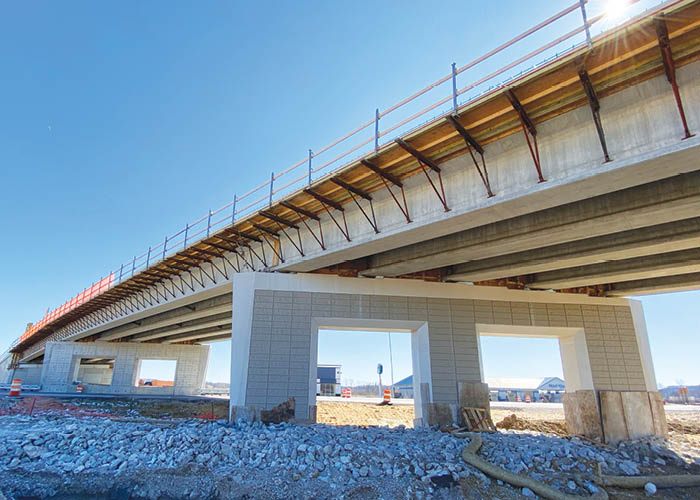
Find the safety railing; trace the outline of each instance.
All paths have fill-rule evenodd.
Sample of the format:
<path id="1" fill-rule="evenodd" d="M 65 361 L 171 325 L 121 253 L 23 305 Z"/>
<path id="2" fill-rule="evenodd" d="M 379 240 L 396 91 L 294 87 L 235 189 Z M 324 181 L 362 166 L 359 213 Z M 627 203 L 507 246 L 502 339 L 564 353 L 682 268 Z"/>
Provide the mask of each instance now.
<path id="1" fill-rule="evenodd" d="M 610 5 L 615 0 L 579 0 L 548 18 L 485 54 L 460 67 L 453 63 L 449 73 L 420 90 L 383 110 L 376 109 L 373 118 L 316 151 L 309 149 L 306 157 L 283 170 L 271 173 L 270 180 L 240 195 L 234 195 L 232 201 L 215 210 L 210 210 L 204 215 L 131 259 L 55 310 L 49 311 L 43 319 L 15 341 L 12 347 L 70 310 L 173 254 L 194 245 L 213 234 L 240 221 L 289 194 L 331 175 L 356 161 L 360 157 L 373 152 L 378 153 L 394 141 L 380 142 L 391 133 L 393 138 L 410 132 L 441 116 L 457 112 L 458 108 L 502 87 L 512 80 L 537 69 L 546 63 L 591 42 L 592 26 L 610 16 L 610 12 L 603 10 L 604 5 Z M 458 86 L 458 76 L 501 53 L 556 22 L 574 15 L 579 16 L 581 24 L 535 49 L 525 53 L 504 66 L 472 81 L 463 87 Z M 417 105 L 438 90 L 444 91 L 441 98 L 414 111 L 407 107 L 412 104 Z M 622 3 L 628 17 L 640 13 L 632 10 L 633 5 L 644 6 L 648 1 L 630 0 Z M 592 16 L 587 4 L 599 4 L 599 12 Z M 386 122 L 389 116 L 397 120 L 382 130 L 379 125 Z M 543 54 L 545 59 L 536 64 L 525 64 Z M 655 6 L 676 4 L 679 0 L 662 3 L 654 2 Z M 361 133 L 369 129 L 370 135 L 362 137 Z M 465 94 L 474 91 L 473 95 L 464 99 Z M 343 146 L 348 149 L 337 152 Z"/>

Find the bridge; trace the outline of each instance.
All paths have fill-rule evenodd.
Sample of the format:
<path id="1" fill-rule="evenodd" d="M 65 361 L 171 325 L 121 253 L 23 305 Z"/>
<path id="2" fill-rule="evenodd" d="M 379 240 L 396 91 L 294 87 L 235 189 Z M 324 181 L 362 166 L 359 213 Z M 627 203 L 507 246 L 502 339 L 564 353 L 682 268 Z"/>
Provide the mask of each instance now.
<path id="1" fill-rule="evenodd" d="M 478 349 L 478 335 L 543 336 L 559 338 L 569 399 L 567 418 L 593 411 L 591 406 L 624 405 L 633 394 L 647 394 L 646 405 L 656 416 L 656 385 L 641 305 L 628 296 L 699 288 L 700 282 L 700 137 L 700 1 L 669 1 L 613 29 L 592 37 L 589 32 L 604 15 L 586 18 L 584 2 L 574 4 L 481 57 L 383 111 L 351 133 L 271 177 L 269 181 L 137 255 L 29 328 L 12 346 L 5 360 L 7 367 L 56 391 L 68 391 L 82 363 L 113 371 L 113 382 L 100 390 L 126 393 L 156 391 L 192 393 L 201 385 L 206 369 L 209 342 L 232 338 L 231 412 L 244 417 L 294 396 L 299 419 L 314 419 L 316 338 L 318 328 L 393 329 L 412 332 L 417 423 L 450 420 L 457 405 L 483 403 L 484 395 Z M 460 87 L 461 76 L 490 57 L 563 18 L 583 13 L 584 24 L 492 73 Z M 175 388 L 134 387 L 135 366 L 144 358 L 178 359 Z M 443 98 L 384 129 L 379 126 L 409 102 L 450 86 Z M 504 81 L 510 70 L 580 36 L 585 39 Z M 317 158 L 344 145 L 350 148 L 322 164 Z"/>

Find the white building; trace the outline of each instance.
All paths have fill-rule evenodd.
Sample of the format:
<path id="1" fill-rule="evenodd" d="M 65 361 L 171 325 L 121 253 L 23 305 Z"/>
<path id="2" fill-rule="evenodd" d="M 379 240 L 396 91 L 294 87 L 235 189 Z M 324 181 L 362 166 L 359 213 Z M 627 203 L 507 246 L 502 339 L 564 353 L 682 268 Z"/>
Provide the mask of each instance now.
<path id="1" fill-rule="evenodd" d="M 529 396 L 532 401 L 561 401 L 561 396 L 565 391 L 565 381 L 558 377 L 485 377 L 485 382 L 488 384 L 492 401 L 517 401 L 519 396 L 521 401 L 526 401 L 526 396 Z"/>

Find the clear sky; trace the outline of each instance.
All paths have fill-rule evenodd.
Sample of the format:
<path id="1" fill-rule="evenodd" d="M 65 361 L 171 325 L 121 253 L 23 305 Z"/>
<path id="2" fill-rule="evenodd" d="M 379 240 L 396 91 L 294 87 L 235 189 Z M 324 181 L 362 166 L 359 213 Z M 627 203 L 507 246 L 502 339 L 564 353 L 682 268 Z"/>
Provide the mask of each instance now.
<path id="1" fill-rule="evenodd" d="M 70 1 L 3 2 L 0 6 L 1 116 L 0 120 L 0 261 L 3 265 L 0 289 L 0 350 L 49 309 L 53 308 L 194 219 L 223 204 L 304 157 L 309 147 L 316 150 L 374 116 L 375 107 L 385 108 L 448 73 L 452 62 L 462 65 L 572 3 L 545 0 L 486 2 L 319 2 L 96 2 Z M 691 357 L 697 350 L 697 318 L 682 315 L 696 309 L 697 293 L 645 300 L 660 381 L 671 383 L 677 378 L 700 382 Z M 525 43 L 459 78 L 461 86 L 580 24 L 581 18 L 575 13 Z M 591 17 L 605 7 L 604 0 L 590 0 Z M 225 366 L 217 353 L 211 367 Z M 213 350 L 223 352 L 227 343 L 220 343 Z M 644 0 L 636 8 L 657 3 Z"/>

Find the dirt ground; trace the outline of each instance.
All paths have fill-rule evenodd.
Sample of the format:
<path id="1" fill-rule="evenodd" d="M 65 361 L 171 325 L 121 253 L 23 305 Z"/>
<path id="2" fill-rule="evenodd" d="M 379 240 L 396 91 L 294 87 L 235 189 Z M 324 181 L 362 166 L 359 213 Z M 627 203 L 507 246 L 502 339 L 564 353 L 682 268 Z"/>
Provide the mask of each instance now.
<path id="1" fill-rule="evenodd" d="M 414 410 L 412 406 L 404 405 L 379 406 L 374 404 L 332 402 L 317 402 L 317 422 L 333 425 L 389 426 L 393 427 L 401 425 L 408 427 L 413 427 Z"/>
<path id="2" fill-rule="evenodd" d="M 335 425 L 361 425 L 394 426 L 403 425 L 407 427 L 413 427 L 414 410 L 412 406 L 379 406 L 375 404 L 328 402 L 317 402 L 317 422 Z M 497 425 L 511 415 L 516 414 L 518 424 L 514 427 L 509 427 L 519 430 L 531 430 L 541 432 L 561 433 L 566 430 L 563 409 L 557 406 L 550 408 L 544 408 L 540 406 L 510 408 L 496 407 L 491 408 L 492 420 Z M 697 411 L 667 411 L 666 415 L 671 439 L 686 442 L 691 448 L 700 449 L 700 406 Z"/>
<path id="3" fill-rule="evenodd" d="M 64 397 L 58 398 L 43 396 L 25 396 L 20 399 L 0 398 L 0 415 L 32 415 L 39 416 L 52 414 L 82 417 L 134 417 L 157 418 L 197 418 L 207 420 L 227 419 L 228 413 L 228 400 L 209 398 L 138 398 L 104 398 Z"/>

